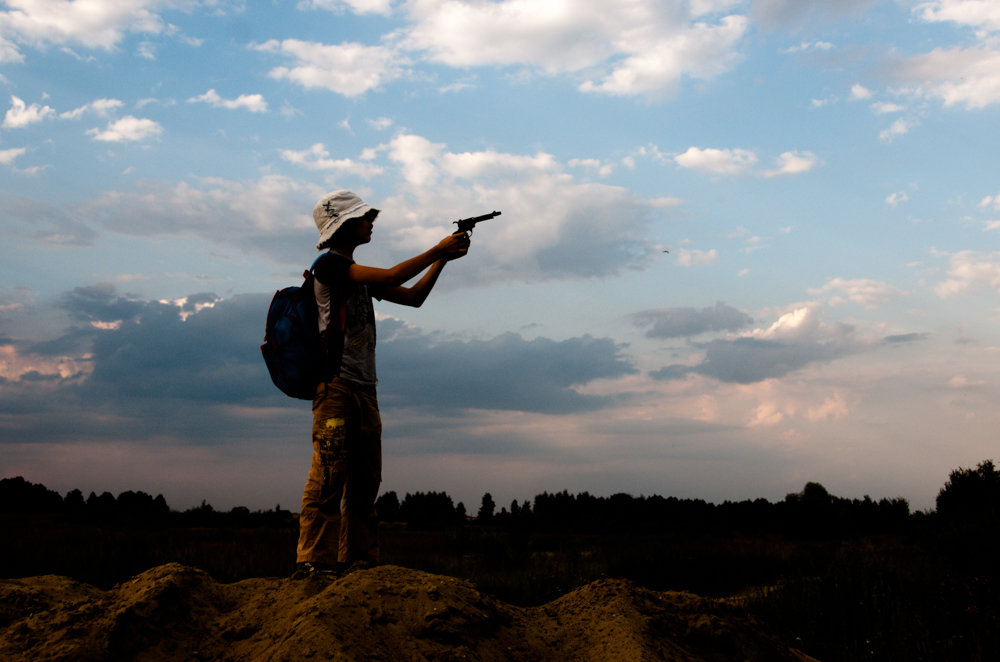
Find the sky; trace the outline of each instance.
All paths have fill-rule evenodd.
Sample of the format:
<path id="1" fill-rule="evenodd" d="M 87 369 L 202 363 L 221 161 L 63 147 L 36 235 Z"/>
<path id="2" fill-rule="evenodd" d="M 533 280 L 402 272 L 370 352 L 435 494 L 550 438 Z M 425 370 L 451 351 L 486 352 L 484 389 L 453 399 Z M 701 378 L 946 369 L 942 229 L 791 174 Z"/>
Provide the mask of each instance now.
<path id="1" fill-rule="evenodd" d="M 311 455 L 309 402 L 287 398 L 270 383 L 259 351 L 268 304 L 276 289 L 297 283 L 316 255 L 312 205 L 327 191 L 347 187 L 381 210 L 372 241 L 354 255 L 362 265 L 390 266 L 434 246 L 463 217 L 503 212 L 475 230 L 469 256 L 450 264 L 421 309 L 377 303 L 379 396 L 383 419 L 383 492 L 445 491 L 474 513 L 486 491 L 501 505 L 555 491 L 777 501 L 815 481 L 839 497 L 907 498 L 913 510 L 931 509 L 951 470 L 999 457 L 1000 343 L 1000 4 L 987 0 L 271 0 L 14 0 L 0 3 L 0 471 L 59 490 L 162 493 L 171 507 L 298 508 Z"/>

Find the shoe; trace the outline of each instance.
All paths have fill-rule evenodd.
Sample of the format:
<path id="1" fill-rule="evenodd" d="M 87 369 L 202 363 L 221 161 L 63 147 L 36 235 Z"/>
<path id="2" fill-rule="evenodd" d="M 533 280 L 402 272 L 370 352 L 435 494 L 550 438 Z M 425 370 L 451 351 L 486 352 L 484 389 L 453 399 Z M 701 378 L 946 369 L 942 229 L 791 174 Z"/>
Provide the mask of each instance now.
<path id="1" fill-rule="evenodd" d="M 303 579 L 312 576 L 337 577 L 341 574 L 339 568 L 326 564 L 314 562 L 298 562 L 290 579 L 296 580 Z"/>

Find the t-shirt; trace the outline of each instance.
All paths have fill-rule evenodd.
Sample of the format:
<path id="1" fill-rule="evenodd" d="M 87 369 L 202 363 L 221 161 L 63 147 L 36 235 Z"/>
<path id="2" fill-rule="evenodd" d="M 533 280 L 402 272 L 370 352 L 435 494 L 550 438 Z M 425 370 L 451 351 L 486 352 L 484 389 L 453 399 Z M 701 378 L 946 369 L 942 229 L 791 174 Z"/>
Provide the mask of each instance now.
<path id="1" fill-rule="evenodd" d="M 373 386 L 377 384 L 375 361 L 376 331 L 373 304 L 367 286 L 350 281 L 347 276 L 347 270 L 354 261 L 348 257 L 330 250 L 315 265 L 314 289 L 318 307 L 319 327 L 321 337 L 328 333 L 336 333 L 340 326 L 341 305 L 344 305 L 343 351 L 338 375 L 328 374 L 328 378 L 339 377 L 359 384 Z M 333 341 L 326 344 L 335 347 L 340 343 Z"/>

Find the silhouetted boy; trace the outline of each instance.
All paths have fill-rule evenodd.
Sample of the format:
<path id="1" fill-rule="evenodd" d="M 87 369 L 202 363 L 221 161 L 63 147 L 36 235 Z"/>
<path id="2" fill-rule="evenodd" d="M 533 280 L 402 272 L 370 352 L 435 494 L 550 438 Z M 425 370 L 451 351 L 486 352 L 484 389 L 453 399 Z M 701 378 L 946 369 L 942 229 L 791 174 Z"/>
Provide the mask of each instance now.
<path id="1" fill-rule="evenodd" d="M 329 249 L 315 265 L 315 289 L 321 334 L 330 350 L 325 379 L 319 384 L 313 403 L 313 458 L 302 501 L 295 577 L 304 577 L 314 573 L 336 575 L 351 568 L 376 563 L 379 555 L 378 522 L 374 506 L 381 480 L 381 421 L 377 403 L 375 360 L 376 329 L 372 298 L 419 308 L 430 292 L 447 262 L 466 255 L 470 242 L 467 233 L 449 235 L 429 250 L 387 269 L 363 266 L 353 260 L 354 249 L 371 241 L 374 222 L 379 213 L 351 191 L 339 190 L 321 197 L 312 211 L 320 235 L 317 250 Z M 402 285 L 426 270 L 423 276 L 411 287 Z"/>

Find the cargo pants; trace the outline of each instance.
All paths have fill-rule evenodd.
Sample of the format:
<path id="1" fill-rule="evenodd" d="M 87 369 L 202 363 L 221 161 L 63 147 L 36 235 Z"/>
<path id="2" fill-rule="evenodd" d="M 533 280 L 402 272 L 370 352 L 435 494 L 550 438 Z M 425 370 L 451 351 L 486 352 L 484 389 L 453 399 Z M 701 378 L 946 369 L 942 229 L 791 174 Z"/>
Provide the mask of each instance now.
<path id="1" fill-rule="evenodd" d="M 300 517 L 300 529 L 297 550 L 297 562 L 323 563 L 331 566 L 360 562 L 377 563 L 379 554 L 378 517 L 374 506 L 381 480 L 381 423 L 375 387 L 363 386 L 337 378 L 319 385 L 313 404 L 313 458 L 304 491 Z"/>

